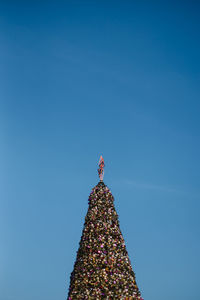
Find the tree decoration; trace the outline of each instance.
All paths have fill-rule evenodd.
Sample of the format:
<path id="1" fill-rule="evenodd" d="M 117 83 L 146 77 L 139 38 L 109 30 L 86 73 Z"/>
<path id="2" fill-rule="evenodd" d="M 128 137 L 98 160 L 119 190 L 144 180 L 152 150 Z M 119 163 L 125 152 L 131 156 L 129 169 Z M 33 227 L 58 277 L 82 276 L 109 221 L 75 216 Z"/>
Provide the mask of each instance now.
<path id="1" fill-rule="evenodd" d="M 100 158 L 98 173 L 101 181 L 92 189 L 88 200 L 89 206 L 85 221 L 81 239 L 79 245 L 73 271 L 70 278 L 70 284 L 68 296 L 68 300 L 82 299 L 95 300 L 103 299 L 108 300 L 116 299 L 133 300 L 143 300 L 137 285 L 135 275 L 130 262 L 123 237 L 119 225 L 118 217 L 113 203 L 114 199 L 110 191 L 103 181 L 104 169 L 105 164 L 102 155 Z"/>
<path id="2" fill-rule="evenodd" d="M 97 165 L 99 165 L 98 172 L 100 180 L 101 181 L 103 181 L 104 173 L 104 166 L 105 168 L 104 160 L 102 156 L 100 156 L 99 164 Z"/>

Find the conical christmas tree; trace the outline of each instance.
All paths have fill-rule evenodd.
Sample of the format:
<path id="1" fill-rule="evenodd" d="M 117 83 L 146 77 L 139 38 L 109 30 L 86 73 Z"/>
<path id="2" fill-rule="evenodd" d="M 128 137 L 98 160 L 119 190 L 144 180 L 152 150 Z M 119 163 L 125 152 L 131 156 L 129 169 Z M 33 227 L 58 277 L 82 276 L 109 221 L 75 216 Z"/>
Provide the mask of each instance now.
<path id="1" fill-rule="evenodd" d="M 114 199 L 110 191 L 103 181 L 104 161 L 102 157 L 100 159 L 98 173 L 99 171 L 100 182 L 93 188 L 89 197 L 89 206 L 87 214 L 85 218 L 85 222 L 79 248 L 78 250 L 73 272 L 71 274 L 68 300 L 83 299 L 93 300 L 100 299 L 108 299 L 106 300 L 119 299 L 142 300 L 135 278 L 135 274 L 132 269 L 122 234 L 119 225 L 118 217 L 113 203 Z"/>

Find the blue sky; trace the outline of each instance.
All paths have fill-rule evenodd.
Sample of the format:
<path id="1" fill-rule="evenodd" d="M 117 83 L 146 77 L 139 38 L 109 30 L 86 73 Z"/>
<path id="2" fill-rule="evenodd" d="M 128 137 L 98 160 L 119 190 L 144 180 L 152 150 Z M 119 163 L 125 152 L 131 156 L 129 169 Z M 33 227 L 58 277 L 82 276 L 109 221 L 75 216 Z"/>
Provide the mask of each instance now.
<path id="1" fill-rule="evenodd" d="M 0 172 L 0 300 L 45 300 L 66 299 L 70 274 L 72 270 L 88 206 L 87 202 L 90 191 L 98 182 L 97 165 L 100 155 L 104 156 L 106 166 L 104 181 L 112 191 L 122 230 L 139 287 L 145 300 L 199 299 L 200 257 L 200 220 L 199 216 L 200 202 L 199 172 L 200 168 L 200 142 L 199 138 L 200 122 L 200 44 L 199 33 L 200 27 L 199 14 L 200 6 L 198 1 L 80 1 L 0 1 L 0 161 L 1 165 Z"/>

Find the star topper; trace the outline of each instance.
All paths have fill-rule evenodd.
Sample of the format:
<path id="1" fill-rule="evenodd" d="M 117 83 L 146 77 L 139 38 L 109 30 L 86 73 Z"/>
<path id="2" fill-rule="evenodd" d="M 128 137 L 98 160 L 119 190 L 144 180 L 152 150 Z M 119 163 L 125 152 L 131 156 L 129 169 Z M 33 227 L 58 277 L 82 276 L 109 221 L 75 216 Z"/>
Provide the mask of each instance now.
<path id="1" fill-rule="evenodd" d="M 100 156 L 100 159 L 98 165 L 99 165 L 98 172 L 100 180 L 101 181 L 103 181 L 104 173 L 104 166 L 105 168 L 104 160 L 102 156 Z"/>

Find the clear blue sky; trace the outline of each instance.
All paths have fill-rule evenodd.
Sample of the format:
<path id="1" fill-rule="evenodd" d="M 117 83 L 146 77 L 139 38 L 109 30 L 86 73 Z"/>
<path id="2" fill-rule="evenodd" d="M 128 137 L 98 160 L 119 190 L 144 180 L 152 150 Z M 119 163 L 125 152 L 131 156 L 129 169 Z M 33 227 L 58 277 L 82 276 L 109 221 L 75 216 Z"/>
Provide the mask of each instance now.
<path id="1" fill-rule="evenodd" d="M 0 300 L 61 300 L 66 299 L 70 274 L 72 270 L 88 206 L 88 197 L 91 190 L 98 182 L 97 167 L 99 156 L 103 154 L 106 165 L 104 181 L 112 191 L 122 230 L 138 284 L 145 300 L 177 300 L 200 299 L 199 285 L 200 271 L 200 188 L 199 184 L 200 172 L 200 37 L 199 1 L 54 1 L 0 1 L 0 176 Z"/>

